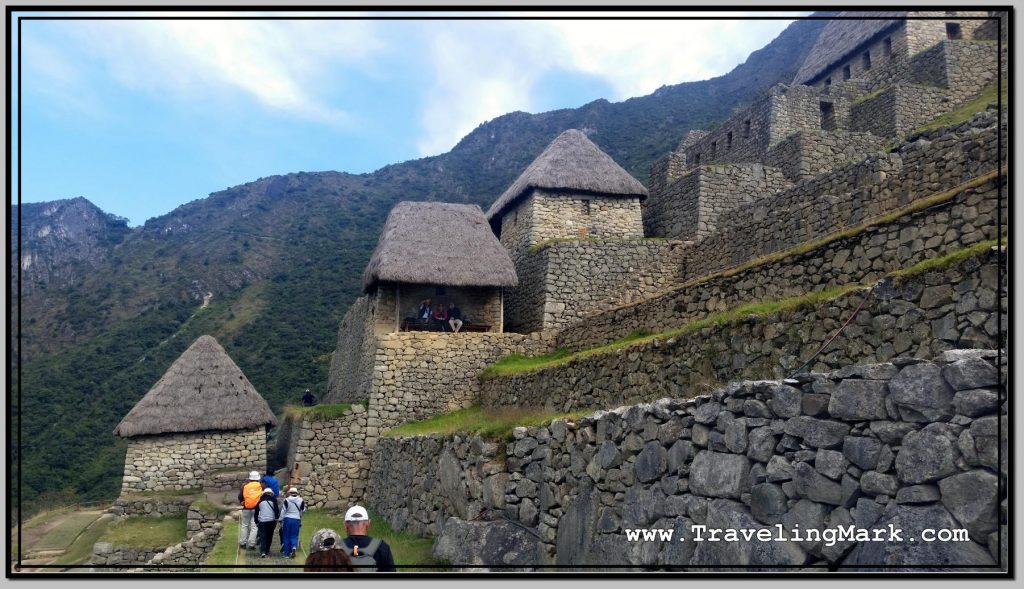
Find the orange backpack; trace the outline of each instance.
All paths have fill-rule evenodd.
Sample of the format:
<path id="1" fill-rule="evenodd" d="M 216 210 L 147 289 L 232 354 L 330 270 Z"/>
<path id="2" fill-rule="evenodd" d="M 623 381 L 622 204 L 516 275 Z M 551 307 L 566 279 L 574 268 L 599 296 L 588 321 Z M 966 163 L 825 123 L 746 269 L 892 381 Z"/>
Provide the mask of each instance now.
<path id="1" fill-rule="evenodd" d="M 246 484 L 243 488 L 243 504 L 246 509 L 251 509 L 255 508 L 261 497 L 263 489 L 261 483 L 257 481 L 253 481 Z"/>

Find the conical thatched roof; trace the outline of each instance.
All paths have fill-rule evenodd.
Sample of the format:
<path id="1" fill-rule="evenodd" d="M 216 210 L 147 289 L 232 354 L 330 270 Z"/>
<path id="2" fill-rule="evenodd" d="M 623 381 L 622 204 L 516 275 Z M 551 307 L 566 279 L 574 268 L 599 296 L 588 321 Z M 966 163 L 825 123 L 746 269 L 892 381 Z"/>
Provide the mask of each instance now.
<path id="1" fill-rule="evenodd" d="M 427 202 L 400 202 L 391 211 L 363 276 L 364 289 L 368 291 L 379 281 L 456 286 L 478 286 L 511 287 L 518 283 L 516 272 L 508 253 L 492 232 L 480 208 L 474 205 Z"/>
<path id="2" fill-rule="evenodd" d="M 645 187 L 621 167 L 580 131 L 572 129 L 563 132 L 533 161 L 512 185 L 492 204 L 487 213 L 488 221 L 499 217 L 529 191 L 534 188 L 578 191 L 603 195 L 645 198 L 648 193 Z"/>
<path id="3" fill-rule="evenodd" d="M 813 47 L 793 80 L 793 85 L 811 83 L 820 74 L 846 60 L 850 54 L 866 42 L 899 24 L 901 20 L 888 19 L 902 19 L 908 15 L 908 11 L 847 11 L 839 13 L 839 17 L 874 17 L 868 20 L 858 18 L 830 20 L 822 29 Z"/>
<path id="4" fill-rule="evenodd" d="M 267 403 L 225 351 L 213 337 L 205 335 L 198 338 L 171 366 L 161 378 L 131 410 L 114 430 L 115 434 L 123 437 L 167 433 L 176 433 L 209 430 L 219 431 L 249 429 L 267 424 L 276 425 L 276 420 Z"/>

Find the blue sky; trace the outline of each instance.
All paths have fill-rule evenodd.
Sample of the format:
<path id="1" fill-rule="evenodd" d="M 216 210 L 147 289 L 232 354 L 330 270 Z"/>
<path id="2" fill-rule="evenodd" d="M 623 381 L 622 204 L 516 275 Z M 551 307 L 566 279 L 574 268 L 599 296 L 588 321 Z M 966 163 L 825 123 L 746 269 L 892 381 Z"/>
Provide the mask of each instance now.
<path id="1" fill-rule="evenodd" d="M 560 20 L 545 12 L 543 20 L 156 20 L 34 20 L 21 23 L 23 203 L 83 196 L 134 225 L 225 188 L 277 173 L 332 170 L 364 174 L 391 163 L 443 153 L 479 124 L 511 111 L 539 112 L 577 106 L 599 98 L 617 101 L 650 93 L 661 86 L 723 75 L 778 35 L 790 22 L 783 20 Z"/>

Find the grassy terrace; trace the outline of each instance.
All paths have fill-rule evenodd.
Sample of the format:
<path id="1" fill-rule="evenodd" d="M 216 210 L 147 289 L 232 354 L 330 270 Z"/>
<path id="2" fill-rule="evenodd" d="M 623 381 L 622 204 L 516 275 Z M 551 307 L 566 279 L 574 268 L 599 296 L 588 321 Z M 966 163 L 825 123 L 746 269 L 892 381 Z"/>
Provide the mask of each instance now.
<path id="1" fill-rule="evenodd" d="M 910 135 L 939 128 L 963 123 L 979 112 L 984 111 L 989 103 L 995 103 L 1000 96 L 1003 107 L 1009 106 L 1007 82 L 1004 78 L 1002 87 L 997 90 L 997 84 L 993 84 L 988 87 L 977 97 L 960 108 L 940 116 L 913 131 Z"/>
<path id="2" fill-rule="evenodd" d="M 284 415 L 296 418 L 306 416 L 324 419 L 332 419 L 340 417 L 354 405 L 343 403 L 341 404 L 315 405 L 310 407 L 294 405 L 286 405 L 283 409 Z"/>
<path id="3" fill-rule="evenodd" d="M 429 434 L 451 434 L 457 432 L 472 434 L 478 434 L 487 439 L 496 440 L 510 440 L 513 428 L 522 426 L 526 427 L 542 425 L 557 419 L 575 420 L 593 411 L 586 411 L 567 413 L 551 413 L 540 410 L 531 410 L 515 408 L 490 409 L 475 405 L 471 407 L 419 421 L 409 422 L 390 430 L 384 435 L 388 437 L 411 436 Z"/>
<path id="4" fill-rule="evenodd" d="M 680 327 L 659 333 L 646 335 L 635 333 L 608 344 L 574 353 L 568 353 L 564 350 L 543 356 L 527 357 L 517 355 L 504 358 L 489 367 L 482 373 L 481 378 L 494 378 L 550 368 L 592 356 L 609 353 L 634 346 L 646 344 L 656 340 L 663 341 L 709 327 L 723 326 L 753 318 L 764 317 L 833 300 L 854 291 L 867 289 L 871 286 L 857 283 L 822 291 L 770 301 L 749 303 L 690 322 Z M 948 267 L 978 255 L 997 244 L 997 240 L 988 240 L 950 253 L 923 261 L 910 267 L 895 271 L 887 275 L 897 282 L 906 280 L 921 273 Z M 433 419 L 443 420 L 456 414 L 447 414 Z"/>
<path id="5" fill-rule="evenodd" d="M 143 547 L 161 547 L 173 545 L 182 542 L 186 539 L 186 517 L 183 513 L 160 517 L 130 516 L 110 525 L 100 540 L 120 546 Z"/>

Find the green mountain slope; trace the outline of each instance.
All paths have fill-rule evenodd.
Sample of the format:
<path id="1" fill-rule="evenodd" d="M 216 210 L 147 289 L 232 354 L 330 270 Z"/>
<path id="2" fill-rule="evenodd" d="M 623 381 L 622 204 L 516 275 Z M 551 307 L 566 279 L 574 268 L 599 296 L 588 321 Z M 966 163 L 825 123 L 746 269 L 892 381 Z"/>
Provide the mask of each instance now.
<path id="1" fill-rule="evenodd" d="M 13 398 L 13 412 L 22 414 L 21 455 L 26 509 L 59 491 L 86 499 L 113 497 L 118 492 L 124 447 L 111 433 L 115 425 L 173 361 L 200 333 L 214 334 L 275 410 L 306 387 L 322 391 L 339 321 L 359 292 L 360 277 L 389 209 L 402 199 L 476 203 L 485 208 L 560 131 L 579 127 L 629 171 L 644 180 L 651 162 L 673 148 L 687 131 L 725 118 L 769 85 L 790 80 L 818 34 L 822 21 L 799 21 L 727 75 L 706 81 L 664 87 L 648 96 L 615 103 L 599 100 L 578 108 L 538 114 L 511 113 L 480 125 L 447 154 L 388 166 L 371 174 L 356 175 L 334 172 L 298 173 L 261 179 L 198 199 L 123 235 L 98 264 L 61 289 L 46 285 L 22 298 L 22 352 L 21 399 Z"/>

